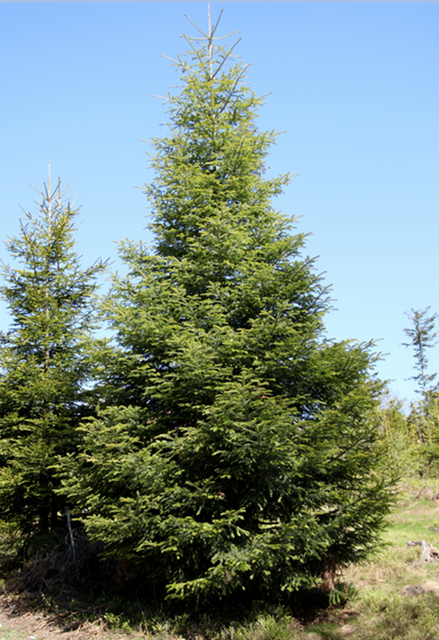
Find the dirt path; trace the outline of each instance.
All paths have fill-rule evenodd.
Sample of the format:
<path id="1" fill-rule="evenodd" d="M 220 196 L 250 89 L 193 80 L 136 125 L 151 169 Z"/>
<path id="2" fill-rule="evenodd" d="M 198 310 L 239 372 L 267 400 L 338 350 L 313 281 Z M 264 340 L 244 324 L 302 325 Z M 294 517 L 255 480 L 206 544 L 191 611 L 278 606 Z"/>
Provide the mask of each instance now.
<path id="1" fill-rule="evenodd" d="M 7 597 L 3 596 L 0 599 L 0 640 L 92 640 L 100 638 L 104 640 L 135 640 L 141 638 L 140 634 L 135 636 L 110 632 L 105 629 L 105 625 L 97 623 L 93 624 L 87 621 L 82 622 L 65 620 L 58 620 L 54 617 L 48 616 L 38 612 L 21 611 Z"/>

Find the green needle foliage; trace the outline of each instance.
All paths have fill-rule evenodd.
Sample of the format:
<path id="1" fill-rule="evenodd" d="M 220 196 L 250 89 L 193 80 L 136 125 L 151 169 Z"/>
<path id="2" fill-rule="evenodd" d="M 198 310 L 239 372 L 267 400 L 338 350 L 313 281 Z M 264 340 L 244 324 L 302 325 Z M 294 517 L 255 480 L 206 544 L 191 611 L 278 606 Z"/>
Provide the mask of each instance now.
<path id="1" fill-rule="evenodd" d="M 402 343 L 407 347 L 413 346 L 416 363 L 415 367 L 419 372 L 410 378 L 418 383 L 417 392 L 421 394 L 421 399 L 411 403 L 411 411 L 408 417 L 408 425 L 416 430 L 423 455 L 421 459 L 425 465 L 421 472 L 435 475 L 437 471 L 437 465 L 439 458 L 438 384 L 434 382 L 437 374 L 428 373 L 428 366 L 429 362 L 427 351 L 437 344 L 435 328 L 435 324 L 438 314 L 429 315 L 430 306 L 422 310 L 417 311 L 413 309 L 406 313 L 411 322 L 411 326 L 403 330 L 410 340 L 410 343 Z"/>
<path id="2" fill-rule="evenodd" d="M 18 237 L 8 240 L 7 247 L 15 262 L 12 266 L 3 265 L 3 282 L 0 291 L 10 310 L 13 321 L 8 332 L 0 334 L 0 516 L 2 520 L 15 523 L 25 536 L 35 531 L 46 532 L 58 525 L 64 500 L 55 493 L 59 484 L 53 466 L 58 457 L 75 450 L 78 439 L 76 429 L 80 420 L 88 413 L 83 394 L 88 375 L 87 359 L 81 344 L 85 333 L 92 325 L 91 297 L 96 288 L 96 276 L 105 267 L 100 261 L 87 270 L 81 269 L 78 257 L 73 248 L 74 219 L 78 213 L 62 202 L 61 183 L 52 191 L 50 181 L 42 196 L 37 218 L 27 213 Z"/>
<path id="3" fill-rule="evenodd" d="M 272 201 L 289 181 L 288 176 L 265 178 L 264 160 L 277 134 L 258 130 L 254 121 L 261 102 L 246 85 L 246 66 L 232 62 L 231 51 L 215 45 L 215 28 L 206 35 L 207 47 L 192 44 L 188 55 L 176 63 L 183 82 L 182 92 L 169 97 L 169 136 L 154 140 L 156 180 L 145 189 L 153 208 L 154 251 L 133 242 L 122 243 L 121 253 L 129 275 L 117 280 L 104 310 L 118 338 L 101 350 L 102 406 L 100 414 L 83 425 L 84 450 L 65 470 L 65 490 L 81 510 L 88 510 L 84 521 L 91 537 L 105 542 L 107 554 L 123 554 L 158 600 L 167 597 L 199 600 L 243 594 L 278 601 L 300 587 L 322 582 L 330 590 L 337 567 L 363 557 L 373 548 L 389 506 L 392 482 L 381 473 L 382 452 L 377 438 L 376 404 L 381 386 L 370 372 L 374 359 L 370 345 L 326 341 L 322 318 L 328 307 L 326 291 L 310 260 L 301 256 L 305 236 L 293 233 L 294 221 L 274 211 Z"/>
<path id="4" fill-rule="evenodd" d="M 420 387 L 416 390 L 422 394 L 425 402 L 428 402 L 429 398 L 433 392 L 437 390 L 437 386 L 431 386 L 436 377 L 437 373 L 431 374 L 427 374 L 428 364 L 427 350 L 433 347 L 437 344 L 435 328 L 435 324 L 438 314 L 427 315 L 430 310 L 429 305 L 426 309 L 417 311 L 413 309 L 406 313 L 411 322 L 411 327 L 403 329 L 405 333 L 410 339 L 410 343 L 402 343 L 407 347 L 413 346 L 415 353 L 415 368 L 420 372 L 411 378 L 417 382 Z"/>

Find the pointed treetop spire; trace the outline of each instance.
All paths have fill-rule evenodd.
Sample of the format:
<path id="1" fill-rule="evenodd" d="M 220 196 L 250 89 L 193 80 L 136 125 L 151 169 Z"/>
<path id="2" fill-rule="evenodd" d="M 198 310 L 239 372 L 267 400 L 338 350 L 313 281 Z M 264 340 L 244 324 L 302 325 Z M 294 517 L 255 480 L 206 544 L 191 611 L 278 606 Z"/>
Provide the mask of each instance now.
<path id="1" fill-rule="evenodd" d="M 183 36 L 190 45 L 193 50 L 197 53 L 197 50 L 192 43 L 206 42 L 208 51 L 209 63 L 210 79 L 214 78 L 228 58 L 231 57 L 232 52 L 241 39 L 240 38 L 233 44 L 231 48 L 227 51 L 221 47 L 217 47 L 220 51 L 221 54 L 219 63 L 217 68 L 214 73 L 213 68 L 215 47 L 213 42 L 219 40 L 223 40 L 241 32 L 235 31 L 229 34 L 222 36 L 215 36 L 219 24 L 223 13 L 223 9 L 221 10 L 218 19 L 212 28 L 210 5 L 208 2 L 208 32 L 206 33 L 196 25 L 190 17 L 186 13 L 185 16 L 203 37 L 198 37 L 188 36 L 184 33 Z"/>

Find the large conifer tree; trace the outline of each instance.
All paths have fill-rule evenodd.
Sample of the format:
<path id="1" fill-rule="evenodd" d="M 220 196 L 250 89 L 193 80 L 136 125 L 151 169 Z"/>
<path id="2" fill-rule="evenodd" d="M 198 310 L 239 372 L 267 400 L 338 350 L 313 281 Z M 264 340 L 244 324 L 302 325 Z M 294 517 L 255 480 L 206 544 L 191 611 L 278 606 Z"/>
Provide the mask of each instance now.
<path id="1" fill-rule="evenodd" d="M 271 201 L 288 182 L 288 176 L 266 178 L 264 160 L 277 134 L 259 131 L 254 123 L 261 102 L 246 85 L 246 65 L 232 62 L 231 51 L 218 46 L 210 27 L 205 46 L 187 38 L 192 50 L 176 64 L 184 83 L 181 93 L 169 96 L 170 135 L 153 141 L 156 178 L 146 191 L 153 209 L 154 251 L 134 242 L 122 244 L 121 253 L 130 273 L 117 281 L 106 307 L 107 317 L 117 333 L 117 348 L 102 351 L 103 398 L 109 406 L 83 427 L 84 446 L 79 469 L 73 464 L 66 476 L 66 489 L 89 514 L 85 521 L 91 535 L 106 542 L 107 553 L 122 553 L 133 561 L 157 597 L 238 593 L 243 591 L 272 599 L 323 577 L 330 588 L 335 567 L 364 556 L 374 544 L 389 504 L 389 489 L 378 472 L 380 458 L 373 415 L 379 384 L 369 370 L 374 358 L 368 345 L 326 341 L 322 317 L 327 307 L 326 292 L 309 259 L 302 257 L 304 235 L 293 233 L 294 220 L 275 212 Z"/>
<path id="2" fill-rule="evenodd" d="M 92 312 L 91 298 L 96 286 L 96 276 L 104 266 L 100 261 L 88 269 L 82 269 L 73 247 L 74 220 L 78 212 L 64 203 L 60 181 L 53 190 L 49 182 L 41 196 L 39 215 L 26 214 L 18 236 L 7 241 L 7 247 L 15 262 L 3 268 L 3 282 L 0 288 L 1 295 L 8 305 L 12 320 L 9 331 L 0 333 L 0 518 L 4 521 L 16 523 L 23 534 L 48 531 L 56 527 L 62 514 L 63 499 L 55 493 L 59 484 L 54 467 L 59 457 L 73 451 L 78 440 L 76 429 L 79 422 L 87 413 L 83 395 L 88 366 L 81 345 L 86 331 L 91 328 Z"/>

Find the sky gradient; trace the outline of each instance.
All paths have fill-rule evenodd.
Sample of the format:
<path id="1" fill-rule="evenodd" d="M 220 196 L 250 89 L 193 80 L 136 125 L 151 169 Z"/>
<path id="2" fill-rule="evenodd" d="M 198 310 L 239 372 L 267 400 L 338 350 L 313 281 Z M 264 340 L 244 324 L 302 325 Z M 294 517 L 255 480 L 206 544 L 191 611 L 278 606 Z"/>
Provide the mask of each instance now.
<path id="1" fill-rule="evenodd" d="M 437 278 L 439 223 L 438 153 L 439 149 L 439 4 L 375 4 L 211 3 L 214 20 L 224 6 L 220 35 L 239 30 L 242 39 L 236 51 L 249 67 L 249 84 L 258 96 L 271 92 L 260 112 L 258 127 L 282 132 L 267 161 L 269 175 L 284 173 L 299 174 L 275 204 L 276 209 L 298 218 L 298 231 L 309 233 L 305 253 L 317 257 L 316 267 L 331 287 L 334 308 L 326 318 L 327 335 L 335 339 L 377 340 L 377 349 L 387 355 L 378 365 L 379 376 L 391 380 L 391 391 L 408 401 L 415 397 L 413 351 L 402 346 L 407 319 L 403 312 L 431 305 L 431 312 L 439 312 Z M 139 140 L 165 135 L 166 105 L 152 94 L 166 96 L 170 85 L 179 84 L 178 74 L 161 54 L 174 58 L 188 48 L 180 34 L 196 35 L 185 13 L 203 28 L 208 24 L 206 3 L 58 4 L 29 4 L 0 4 L 0 231 L 0 241 L 19 233 L 20 206 L 35 212 L 33 184 L 41 190 L 50 160 L 53 182 L 60 175 L 64 185 L 73 183 L 70 193 L 81 207 L 82 222 L 76 234 L 77 246 L 85 267 L 100 257 L 113 261 L 113 270 L 121 268 L 117 255 L 117 242 L 126 238 L 153 243 L 147 229 L 148 203 L 140 188 L 155 177 L 148 167 L 149 144 Z M 439 346 L 430 352 L 430 372 L 439 371 Z M 0 329 L 7 330 L 10 318 L 4 305 L 0 307 Z M 2 241 L 0 259 L 10 261 Z"/>

